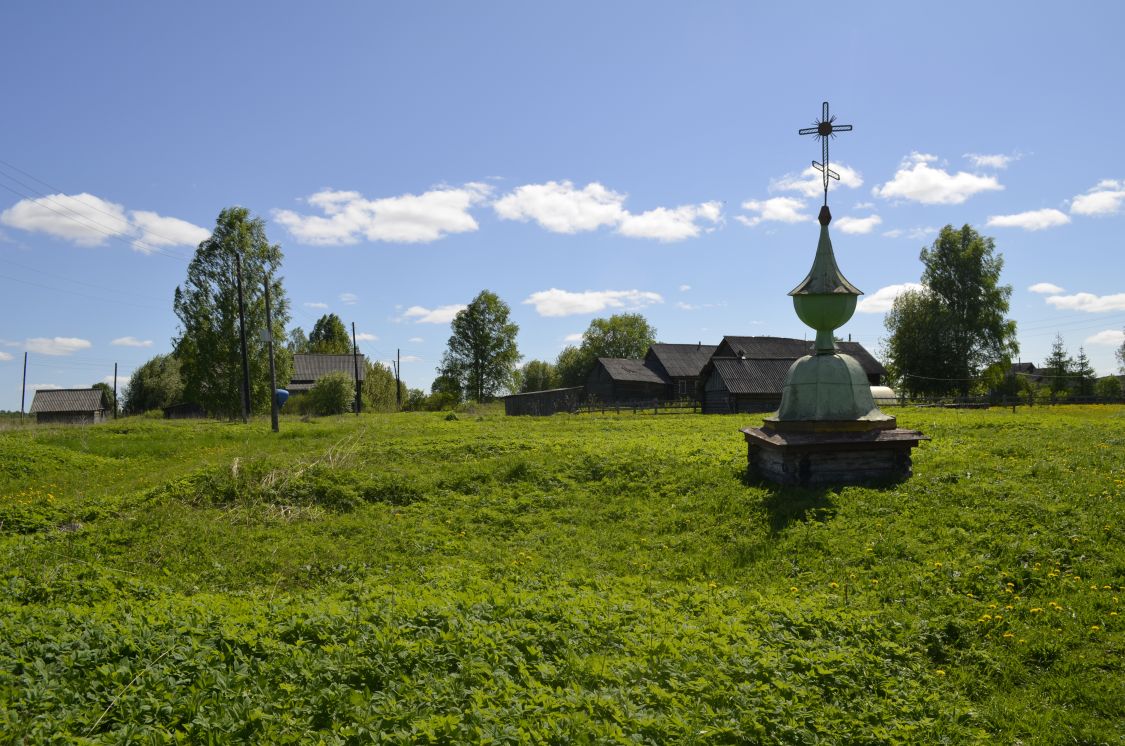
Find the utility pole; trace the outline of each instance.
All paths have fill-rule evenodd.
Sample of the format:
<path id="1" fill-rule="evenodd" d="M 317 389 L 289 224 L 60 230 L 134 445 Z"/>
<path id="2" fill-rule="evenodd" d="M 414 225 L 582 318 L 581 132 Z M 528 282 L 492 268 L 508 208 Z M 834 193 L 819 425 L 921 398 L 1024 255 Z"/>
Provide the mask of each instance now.
<path id="1" fill-rule="evenodd" d="M 356 342 L 355 322 L 352 322 L 353 352 L 353 361 L 355 381 L 355 413 L 358 418 L 361 408 L 361 396 L 358 359 L 358 348 Z"/>
<path id="2" fill-rule="evenodd" d="M 272 321 L 270 299 L 270 278 L 267 274 L 265 281 L 265 296 L 266 330 L 269 360 L 270 380 L 271 420 L 271 427 L 273 432 L 279 432 L 279 415 L 277 397 L 276 372 L 274 357 L 274 349 L 272 329 Z"/>
<path id="3" fill-rule="evenodd" d="M 401 363 L 401 350 L 396 348 L 395 374 L 396 380 L 396 399 L 398 410 L 402 410 L 401 379 L 400 375 Z"/>
<path id="4" fill-rule="evenodd" d="M 240 345 L 241 345 L 242 379 L 241 391 L 242 401 L 242 417 L 244 423 L 248 423 L 250 408 L 250 391 L 248 361 L 244 319 L 244 307 L 241 266 L 240 253 L 236 253 L 236 274 L 238 298 Z"/>
<path id="5" fill-rule="evenodd" d="M 23 420 L 25 408 L 26 386 L 28 354 L 25 350 L 23 366 L 23 384 L 21 390 L 21 420 Z"/>
<path id="6" fill-rule="evenodd" d="M 114 368 L 113 399 L 113 419 L 117 419 L 117 383 L 118 365 L 115 361 Z"/>

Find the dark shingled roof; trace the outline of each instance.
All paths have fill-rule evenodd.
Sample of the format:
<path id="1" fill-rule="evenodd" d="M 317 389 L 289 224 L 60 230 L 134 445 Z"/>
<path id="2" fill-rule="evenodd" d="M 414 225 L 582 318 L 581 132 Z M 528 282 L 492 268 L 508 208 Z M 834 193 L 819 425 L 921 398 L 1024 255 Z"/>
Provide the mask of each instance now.
<path id="1" fill-rule="evenodd" d="M 36 391 L 30 410 L 30 414 L 56 412 L 91 412 L 105 409 L 101 389 L 85 388 L 83 389 L 45 389 Z"/>
<path id="2" fill-rule="evenodd" d="M 758 359 L 782 359 L 791 361 L 814 352 L 814 342 L 789 338 L 725 336 L 716 354 L 725 357 L 739 357 L 743 355 L 747 358 Z M 840 351 L 851 356 L 857 360 L 867 375 L 886 376 L 886 369 L 859 342 L 836 342 Z"/>
<path id="3" fill-rule="evenodd" d="M 646 366 L 643 361 L 632 359 L 599 357 L 598 361 L 605 369 L 612 379 L 616 381 L 626 381 L 665 384 L 669 382 L 657 372 Z"/>
<path id="4" fill-rule="evenodd" d="M 712 358 L 713 369 L 722 379 L 728 391 L 733 394 L 781 394 L 787 373 L 794 361 L 789 359 Z"/>
<path id="5" fill-rule="evenodd" d="M 668 376 L 676 378 L 681 377 L 697 377 L 716 350 L 718 345 L 656 343 L 651 346 L 649 352 L 663 367 Z"/>
<path id="6" fill-rule="evenodd" d="M 340 355 L 318 354 L 294 354 L 294 371 L 287 389 L 291 391 L 300 391 L 310 389 L 317 379 L 329 373 L 341 372 L 351 377 L 355 375 L 353 358 L 352 354 Z M 359 378 L 362 382 L 365 378 L 366 358 L 361 355 L 359 359 Z"/>

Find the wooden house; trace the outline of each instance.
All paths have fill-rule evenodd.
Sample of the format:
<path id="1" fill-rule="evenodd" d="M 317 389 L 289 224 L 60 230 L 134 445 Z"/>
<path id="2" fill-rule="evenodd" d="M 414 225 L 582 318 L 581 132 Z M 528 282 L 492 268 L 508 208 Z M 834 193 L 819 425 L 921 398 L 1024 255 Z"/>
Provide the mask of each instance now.
<path id="1" fill-rule="evenodd" d="M 663 375 L 670 385 L 669 398 L 701 401 L 703 389 L 702 371 L 717 349 L 717 345 L 654 343 L 648 350 L 644 359 L 645 366 Z"/>
<path id="2" fill-rule="evenodd" d="M 743 412 L 770 412 L 779 407 L 787 371 L 798 358 L 814 353 L 813 341 L 774 337 L 744 337 L 726 336 L 718 347 L 702 373 L 703 380 L 703 413 L 720 414 Z M 859 342 L 836 342 L 840 351 L 854 357 L 867 375 L 870 386 L 881 386 L 886 373 L 885 369 Z"/>
<path id="3" fill-rule="evenodd" d="M 645 361 L 625 358 L 604 358 L 598 358 L 587 379 L 585 389 L 588 400 L 600 402 L 633 402 L 659 400 L 671 399 L 671 381 L 663 372 L 647 366 Z"/>
<path id="4" fill-rule="evenodd" d="M 107 418 L 106 407 L 101 389 L 84 388 L 82 389 L 45 389 L 36 391 L 29 412 L 35 415 L 38 424 L 92 424 L 102 422 Z"/>
<path id="5" fill-rule="evenodd" d="M 295 354 L 293 374 L 286 388 L 291 394 L 309 391 L 319 378 L 330 373 L 343 373 L 354 379 L 355 375 L 356 361 L 352 354 Z M 361 385 L 365 378 L 366 357 L 361 354 L 358 358 L 358 375 Z"/>

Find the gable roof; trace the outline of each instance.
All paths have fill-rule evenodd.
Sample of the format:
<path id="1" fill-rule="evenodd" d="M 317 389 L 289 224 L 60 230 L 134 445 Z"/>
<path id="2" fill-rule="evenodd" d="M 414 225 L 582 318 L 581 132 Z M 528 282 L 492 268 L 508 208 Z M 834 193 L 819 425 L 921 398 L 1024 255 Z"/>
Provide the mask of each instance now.
<path id="1" fill-rule="evenodd" d="M 814 352 L 814 341 L 764 336 L 725 336 L 715 353 L 716 357 L 744 357 L 754 359 L 782 359 L 792 361 Z M 886 376 L 886 368 L 858 342 L 836 342 L 840 351 L 851 356 L 857 360 L 867 375 Z"/>
<path id="2" fill-rule="evenodd" d="M 101 389 L 85 388 L 83 389 L 44 389 L 36 391 L 30 408 L 29 413 L 70 412 L 91 412 L 105 409 Z"/>
<path id="3" fill-rule="evenodd" d="M 713 357 L 709 368 L 721 378 L 727 390 L 734 394 L 782 394 L 785 378 L 794 360 L 778 358 L 773 359 L 729 358 Z"/>
<path id="4" fill-rule="evenodd" d="M 599 357 L 597 361 L 606 371 L 611 378 L 616 381 L 624 381 L 663 384 L 670 382 L 658 372 L 645 365 L 644 361 L 624 358 L 609 358 Z"/>
<path id="5" fill-rule="evenodd" d="M 355 374 L 355 368 L 352 354 L 341 355 L 331 354 L 294 354 L 294 371 L 290 382 L 306 382 L 310 383 L 329 373 L 342 372 L 353 378 Z M 365 375 L 366 357 L 361 355 L 359 362 L 359 379 L 363 382 Z"/>
<path id="6" fill-rule="evenodd" d="M 671 377 L 697 377 L 717 349 L 717 345 L 655 343 L 651 345 L 645 357 L 648 363 L 650 356 L 663 367 L 666 374 Z"/>

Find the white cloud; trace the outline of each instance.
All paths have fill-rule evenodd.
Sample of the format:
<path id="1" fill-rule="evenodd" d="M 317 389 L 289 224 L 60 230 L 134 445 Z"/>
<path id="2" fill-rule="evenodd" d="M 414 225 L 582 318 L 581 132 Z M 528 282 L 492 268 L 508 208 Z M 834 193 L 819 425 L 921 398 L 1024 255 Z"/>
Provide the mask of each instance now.
<path id="1" fill-rule="evenodd" d="M 873 187 L 872 194 L 885 199 L 904 199 L 925 204 L 961 204 L 973 195 L 983 191 L 996 191 L 1004 188 L 994 176 L 982 176 L 962 171 L 952 174 L 930 164 L 936 161 L 936 156 L 914 152 L 901 163 L 899 169 L 891 180 L 881 186 Z"/>
<path id="2" fill-rule="evenodd" d="M 379 340 L 379 337 L 373 334 L 365 332 L 359 332 L 355 337 L 357 342 L 360 341 L 370 342 Z"/>
<path id="3" fill-rule="evenodd" d="M 35 383 L 30 385 L 27 387 L 34 391 L 45 390 L 56 390 L 64 388 L 58 384 L 48 383 Z"/>
<path id="4" fill-rule="evenodd" d="M 1065 289 L 1049 282 L 1039 282 L 1028 287 L 1028 291 L 1040 294 L 1060 294 L 1065 292 Z"/>
<path id="5" fill-rule="evenodd" d="M 13 356 L 9 353 L 4 352 L 0 351 L 0 361 L 9 361 L 13 359 Z"/>
<path id="6" fill-rule="evenodd" d="M 553 288 L 533 293 L 522 303 L 533 305 L 540 316 L 555 317 L 598 312 L 610 308 L 638 309 L 651 304 L 663 302 L 663 297 L 656 292 L 633 290 L 613 290 L 574 292 Z"/>
<path id="7" fill-rule="evenodd" d="M 626 195 L 611 191 L 597 182 L 590 183 L 581 189 L 576 189 L 571 181 L 550 181 L 543 184 L 533 184 L 520 186 L 494 203 L 493 207 L 498 216 L 505 220 L 534 221 L 551 232 L 569 234 L 594 230 L 604 226 L 616 226 L 627 215 L 623 205 Z"/>
<path id="8" fill-rule="evenodd" d="M 1119 330 L 1104 330 L 1086 338 L 1085 344 L 1096 345 L 1102 345 L 1116 347 L 1120 347 L 1125 341 L 1125 331 Z"/>
<path id="9" fill-rule="evenodd" d="M 123 395 L 123 386 L 128 383 L 129 380 L 132 374 L 121 370 L 117 376 L 118 392 L 119 397 Z M 106 384 L 112 388 L 114 384 L 114 376 L 110 374 L 105 376 L 101 380 L 101 382 Z"/>
<path id="10" fill-rule="evenodd" d="M 721 206 L 719 202 L 710 202 L 697 205 L 686 205 L 673 208 L 660 207 L 640 214 L 625 214 L 618 227 L 618 232 L 623 235 L 635 238 L 649 238 L 667 242 L 671 242 L 696 237 L 704 230 L 696 221 L 707 221 L 713 224 L 718 223 L 721 217 Z"/>
<path id="11" fill-rule="evenodd" d="M 450 304 L 431 309 L 420 306 L 411 306 L 402 314 L 402 319 L 412 319 L 416 323 L 425 323 L 442 324 L 451 322 L 456 314 L 468 307 L 463 304 Z"/>
<path id="12" fill-rule="evenodd" d="M 567 343 L 580 343 L 583 339 L 584 334 L 580 333 L 573 333 L 566 335 L 562 340 Z"/>
<path id="13" fill-rule="evenodd" d="M 368 200 L 360 192 L 325 189 L 306 198 L 309 205 L 322 211 L 324 215 L 303 215 L 291 210 L 273 209 L 273 218 L 300 242 L 317 245 L 354 244 L 361 240 L 409 243 L 428 243 L 452 234 L 476 231 L 479 226 L 468 209 L 485 201 L 491 192 L 492 187 L 479 183 L 468 183 L 461 187 L 438 187 L 418 195 L 411 194 Z"/>
<path id="14" fill-rule="evenodd" d="M 90 348 L 92 344 L 86 340 L 78 338 L 52 337 L 54 338 L 28 338 L 25 343 L 25 349 L 29 352 L 52 356 L 64 356 L 69 355 L 79 350 Z"/>
<path id="15" fill-rule="evenodd" d="M 412 337 L 407 340 L 412 343 L 423 343 L 424 339 L 420 337 Z"/>
<path id="16" fill-rule="evenodd" d="M 871 215 L 865 218 L 858 218 L 847 216 L 839 218 L 836 222 L 839 228 L 843 233 L 852 234 L 868 234 L 872 232 L 874 228 L 882 223 L 881 217 L 877 215 Z"/>
<path id="17" fill-rule="evenodd" d="M 967 153 L 963 156 L 972 162 L 975 167 L 980 168 L 1005 169 L 1012 162 L 1020 159 L 1021 155 L 987 154 L 979 154 Z"/>
<path id="18" fill-rule="evenodd" d="M 329 307 L 327 303 L 321 302 L 304 302 L 302 305 L 307 308 L 321 310 L 327 309 Z"/>
<path id="19" fill-rule="evenodd" d="M 35 199 L 24 199 L 0 213 L 0 223 L 27 231 L 45 233 L 74 243 L 80 246 L 96 246 L 105 244 L 109 238 L 133 238 L 132 247 L 144 253 L 149 253 L 162 246 L 192 246 L 207 238 L 211 232 L 189 222 L 148 211 L 133 211 L 127 214 L 123 206 L 87 193 L 69 195 L 58 193 Z"/>
<path id="20" fill-rule="evenodd" d="M 153 340 L 141 340 L 135 337 L 129 336 L 113 339 L 111 344 L 117 346 L 145 348 L 153 346 Z"/>
<path id="21" fill-rule="evenodd" d="M 1078 293 L 1070 295 L 1053 295 L 1046 298 L 1047 303 L 1059 309 L 1080 311 L 1094 313 L 1114 311 L 1125 311 L 1125 293 L 1101 296 L 1089 293 Z"/>
<path id="22" fill-rule="evenodd" d="M 857 202 L 853 207 L 854 210 L 871 210 L 876 207 L 874 203 L 870 202 Z"/>
<path id="23" fill-rule="evenodd" d="M 1050 208 L 1013 214 L 989 216 L 986 225 L 990 227 L 1015 227 L 1030 231 L 1037 231 L 1070 223 L 1070 218 L 1059 210 Z"/>
<path id="24" fill-rule="evenodd" d="M 924 240 L 937 233 L 938 228 L 932 227 L 916 227 L 909 230 L 899 229 L 894 229 L 886 231 L 882 235 L 889 238 L 898 238 L 904 236 L 911 240 Z"/>
<path id="25" fill-rule="evenodd" d="M 411 363 L 422 362 L 423 358 L 413 355 L 407 355 L 401 357 L 401 363 Z"/>
<path id="26" fill-rule="evenodd" d="M 823 195 L 824 190 L 822 173 L 811 165 L 798 175 L 788 174 L 770 183 L 770 191 L 795 191 L 806 197 L 815 197 Z M 838 185 L 854 189 L 860 187 L 864 182 L 859 172 L 841 163 L 830 163 L 830 168 L 841 176 L 839 181 L 833 180 L 832 188 Z"/>
<path id="27" fill-rule="evenodd" d="M 152 253 L 156 247 L 171 246 L 195 246 L 210 237 L 211 231 L 178 218 L 164 216 L 148 211 L 131 211 L 133 223 L 140 235 L 132 244 L 135 249 L 143 253 Z"/>
<path id="28" fill-rule="evenodd" d="M 1125 201 L 1125 181 L 1107 179 L 1101 181 L 1085 194 L 1074 197 L 1070 209 L 1071 213 L 1092 216 L 1099 216 L 1115 214 L 1120 212 Z"/>
<path id="29" fill-rule="evenodd" d="M 356 294 L 348 292 L 344 292 L 346 293 L 341 293 L 338 297 L 340 301 L 346 305 L 352 305 L 356 304 L 359 300 L 359 298 Z"/>
<path id="30" fill-rule="evenodd" d="M 754 200 L 748 200 L 742 203 L 742 208 L 746 210 L 759 213 L 751 217 L 740 215 L 734 218 L 748 227 L 753 227 L 763 222 L 770 221 L 793 223 L 804 221 L 809 218 L 798 211 L 805 207 L 804 200 L 788 197 L 774 197 L 762 201 Z"/>
<path id="31" fill-rule="evenodd" d="M 691 290 L 691 285 L 685 284 L 681 284 L 678 288 L 680 292 L 686 292 Z"/>
<path id="32" fill-rule="evenodd" d="M 860 313 L 884 313 L 890 310 L 895 299 L 901 294 L 907 291 L 919 291 L 924 289 L 923 285 L 916 283 L 903 283 L 886 286 L 860 300 L 855 309 Z"/>
<path id="33" fill-rule="evenodd" d="M 502 220 L 533 221 L 548 231 L 565 234 L 593 231 L 603 227 L 611 227 L 625 237 L 646 238 L 669 242 L 695 237 L 705 230 L 701 223 L 721 223 L 721 204 L 717 202 L 683 205 L 671 208 L 661 206 L 642 213 L 632 213 L 624 208 L 625 194 L 615 192 L 595 181 L 578 190 L 572 182 L 566 180 L 519 186 L 493 203 L 494 210 Z"/>

